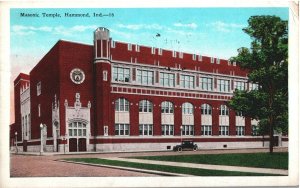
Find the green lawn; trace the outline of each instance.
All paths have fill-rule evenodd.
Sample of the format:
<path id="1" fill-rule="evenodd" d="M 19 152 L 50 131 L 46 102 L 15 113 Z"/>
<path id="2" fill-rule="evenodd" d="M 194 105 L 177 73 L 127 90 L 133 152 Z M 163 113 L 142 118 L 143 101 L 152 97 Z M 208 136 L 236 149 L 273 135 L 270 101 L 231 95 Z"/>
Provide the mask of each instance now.
<path id="1" fill-rule="evenodd" d="M 153 160 L 163 161 L 184 162 L 190 163 L 209 164 L 222 165 L 237 166 L 254 167 L 265 168 L 284 169 L 288 169 L 288 152 L 282 153 L 275 153 L 271 154 L 267 153 L 256 153 L 234 154 L 212 154 L 190 155 L 185 155 L 163 156 L 155 156 L 135 157 L 131 157 L 133 158 Z"/>
<path id="2" fill-rule="evenodd" d="M 196 169 L 196 168 L 174 167 L 173 166 L 161 165 L 143 164 L 130 162 L 118 161 L 110 160 L 95 158 L 68 158 L 70 159 L 65 159 L 63 160 L 88 163 L 97 164 L 116 166 L 128 167 L 142 169 L 153 170 L 167 172 L 185 174 L 187 174 L 199 176 L 276 176 L 273 174 L 251 173 L 245 172 L 226 171 L 216 170 Z"/>

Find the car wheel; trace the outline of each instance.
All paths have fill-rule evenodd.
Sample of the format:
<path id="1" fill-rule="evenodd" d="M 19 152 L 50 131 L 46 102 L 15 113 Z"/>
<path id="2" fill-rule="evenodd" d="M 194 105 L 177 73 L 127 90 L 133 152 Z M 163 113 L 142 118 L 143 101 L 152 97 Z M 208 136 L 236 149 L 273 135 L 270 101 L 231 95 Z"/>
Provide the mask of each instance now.
<path id="1" fill-rule="evenodd" d="M 178 149 L 178 152 L 181 152 L 182 150 L 182 148 L 180 146 Z"/>
<path id="2" fill-rule="evenodd" d="M 193 151 L 197 151 L 197 149 L 199 148 L 195 147 L 194 146 Z"/>

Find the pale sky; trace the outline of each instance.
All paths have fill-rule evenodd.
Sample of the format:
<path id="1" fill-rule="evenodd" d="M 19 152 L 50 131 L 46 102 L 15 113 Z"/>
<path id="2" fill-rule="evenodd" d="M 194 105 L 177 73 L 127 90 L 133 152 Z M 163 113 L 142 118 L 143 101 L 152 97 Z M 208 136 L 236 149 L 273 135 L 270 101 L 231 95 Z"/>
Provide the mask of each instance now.
<path id="1" fill-rule="evenodd" d="M 60 39 L 92 44 L 93 40 L 93 31 L 98 27 L 105 27 L 111 31 L 111 36 L 114 40 L 143 45 L 152 46 L 163 48 L 224 58 L 228 58 L 237 55 L 237 49 L 241 47 L 249 47 L 251 40 L 241 29 L 247 26 L 247 21 L 250 16 L 259 15 L 275 15 L 280 17 L 284 20 L 288 20 L 288 8 L 265 8 L 260 7 L 256 8 L 152 8 L 148 8 L 86 9 L 11 9 L 10 18 L 11 56 L 12 82 L 20 72 L 28 73 L 51 48 Z M 87 18 L 71 18 L 65 17 L 65 13 L 87 13 L 91 16 Z M 20 13 L 38 13 L 40 17 L 21 17 Z M 43 13 L 52 14 L 58 13 L 62 17 L 43 17 Z M 114 16 L 93 17 L 94 13 L 110 14 Z M 161 37 L 155 37 L 158 32 Z M 10 122 L 14 122 L 14 117 L 12 117 Z"/>

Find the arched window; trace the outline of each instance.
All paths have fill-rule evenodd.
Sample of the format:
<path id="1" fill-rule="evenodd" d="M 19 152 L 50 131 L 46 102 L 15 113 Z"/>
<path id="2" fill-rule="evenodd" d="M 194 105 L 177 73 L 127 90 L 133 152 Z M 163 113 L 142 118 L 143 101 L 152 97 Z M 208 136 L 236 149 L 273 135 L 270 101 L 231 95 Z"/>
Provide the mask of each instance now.
<path id="1" fill-rule="evenodd" d="M 162 108 L 162 113 L 174 113 L 174 108 L 173 103 L 172 103 L 168 101 L 163 101 L 165 102 L 162 102 L 161 108 L 162 106 L 161 110 Z"/>
<path id="2" fill-rule="evenodd" d="M 219 115 L 223 115 L 226 116 L 224 115 L 228 116 L 229 115 L 229 111 L 227 106 L 226 105 L 222 105 L 221 104 L 220 109 L 219 113 L 220 111 Z"/>
<path id="3" fill-rule="evenodd" d="M 139 103 L 139 112 L 152 112 L 153 110 L 153 106 L 152 102 L 151 102 L 148 100 L 141 100 Z"/>
<path id="4" fill-rule="evenodd" d="M 228 136 L 229 134 L 229 119 L 228 114 L 229 116 L 229 110 L 227 106 L 225 105 L 221 105 L 219 111 L 219 113 L 221 120 L 220 119 L 221 122 L 219 126 L 219 135 L 222 136 Z"/>
<path id="5" fill-rule="evenodd" d="M 193 105 L 191 103 L 185 102 L 187 103 L 183 103 L 182 108 L 182 113 L 185 114 L 193 114 L 194 112 Z"/>
<path id="6" fill-rule="evenodd" d="M 212 115 L 212 107 L 208 104 L 202 104 L 201 107 L 201 114 L 204 115 Z"/>
<path id="7" fill-rule="evenodd" d="M 118 112 L 129 112 L 129 101 L 124 98 L 120 98 L 116 100 L 115 103 L 115 111 Z"/>

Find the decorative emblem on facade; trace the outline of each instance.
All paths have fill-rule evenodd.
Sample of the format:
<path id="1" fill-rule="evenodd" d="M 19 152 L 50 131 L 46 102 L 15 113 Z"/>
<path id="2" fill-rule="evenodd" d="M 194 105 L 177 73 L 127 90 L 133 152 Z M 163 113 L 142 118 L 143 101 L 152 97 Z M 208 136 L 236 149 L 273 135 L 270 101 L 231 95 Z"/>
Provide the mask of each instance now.
<path id="1" fill-rule="evenodd" d="M 74 104 L 75 110 L 78 111 L 80 110 L 81 106 L 80 97 L 80 93 L 76 93 L 75 96 L 76 100 Z"/>
<path id="2" fill-rule="evenodd" d="M 77 68 L 73 69 L 70 73 L 70 77 L 72 81 L 76 84 L 81 84 L 85 79 L 85 75 L 83 71 L 80 69 Z"/>

